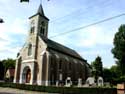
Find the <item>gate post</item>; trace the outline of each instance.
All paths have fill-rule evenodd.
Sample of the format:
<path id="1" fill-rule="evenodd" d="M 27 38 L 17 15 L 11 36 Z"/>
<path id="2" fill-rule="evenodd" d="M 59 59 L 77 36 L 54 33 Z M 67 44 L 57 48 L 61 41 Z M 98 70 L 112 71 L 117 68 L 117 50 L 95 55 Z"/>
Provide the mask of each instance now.
<path id="1" fill-rule="evenodd" d="M 125 83 L 121 83 L 123 84 L 117 84 L 117 94 L 125 94 Z"/>

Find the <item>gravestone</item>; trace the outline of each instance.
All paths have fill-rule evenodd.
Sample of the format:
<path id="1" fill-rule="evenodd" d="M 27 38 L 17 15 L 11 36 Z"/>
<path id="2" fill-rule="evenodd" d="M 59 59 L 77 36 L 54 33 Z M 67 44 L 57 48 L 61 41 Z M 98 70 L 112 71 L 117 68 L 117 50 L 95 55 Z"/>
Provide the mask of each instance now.
<path id="1" fill-rule="evenodd" d="M 95 81 L 94 77 L 88 77 L 86 81 L 86 84 L 90 86 L 91 86 L 95 85 Z"/>
<path id="2" fill-rule="evenodd" d="M 98 86 L 101 86 L 99 87 L 103 86 L 104 82 L 103 83 L 103 78 L 102 77 L 98 77 L 97 82 Z"/>
<path id="3" fill-rule="evenodd" d="M 72 84 L 71 78 L 69 77 L 67 77 L 65 84 L 66 87 L 70 87 Z"/>
<path id="4" fill-rule="evenodd" d="M 80 77 L 78 80 L 78 87 L 82 87 L 82 79 Z"/>
<path id="5" fill-rule="evenodd" d="M 56 82 L 56 86 L 58 87 L 59 86 L 59 82 L 57 80 Z"/>

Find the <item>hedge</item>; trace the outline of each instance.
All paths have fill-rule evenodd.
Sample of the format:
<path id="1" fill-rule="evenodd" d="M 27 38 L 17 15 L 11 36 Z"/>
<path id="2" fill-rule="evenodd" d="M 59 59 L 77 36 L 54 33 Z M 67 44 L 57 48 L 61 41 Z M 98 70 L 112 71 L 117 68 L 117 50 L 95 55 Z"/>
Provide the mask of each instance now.
<path id="1" fill-rule="evenodd" d="M 84 88 L 70 87 L 60 87 L 48 86 L 44 86 L 32 85 L 20 84 L 14 83 L 10 83 L 0 82 L 0 87 L 7 87 L 20 89 L 25 90 L 37 91 L 42 92 L 54 93 L 67 94 L 117 94 L 117 89 L 115 88 L 98 88 L 100 87 L 94 88 Z"/>

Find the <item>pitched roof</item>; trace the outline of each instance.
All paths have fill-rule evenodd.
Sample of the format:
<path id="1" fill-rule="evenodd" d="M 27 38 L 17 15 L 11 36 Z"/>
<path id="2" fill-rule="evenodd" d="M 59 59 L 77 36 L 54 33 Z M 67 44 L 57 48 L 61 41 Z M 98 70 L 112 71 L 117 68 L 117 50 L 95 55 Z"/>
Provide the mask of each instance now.
<path id="1" fill-rule="evenodd" d="M 55 50 L 64 54 L 66 54 L 70 56 L 74 57 L 81 60 L 85 61 L 87 61 L 83 59 L 76 51 L 65 46 L 54 41 L 44 37 L 45 36 L 40 37 L 46 42 L 48 48 Z"/>
<path id="2" fill-rule="evenodd" d="M 9 73 L 10 76 L 14 76 L 15 69 L 10 68 L 8 69 Z"/>
<path id="3" fill-rule="evenodd" d="M 44 13 L 42 5 L 40 3 L 40 5 L 37 12 L 38 13 L 43 16 L 44 16 Z"/>
<path id="4" fill-rule="evenodd" d="M 42 16 L 43 17 L 47 20 L 50 20 L 44 15 L 44 11 L 42 5 L 40 3 L 39 9 L 38 7 L 37 13 L 30 17 L 28 18 L 30 19 L 35 16 L 38 15 Z"/>

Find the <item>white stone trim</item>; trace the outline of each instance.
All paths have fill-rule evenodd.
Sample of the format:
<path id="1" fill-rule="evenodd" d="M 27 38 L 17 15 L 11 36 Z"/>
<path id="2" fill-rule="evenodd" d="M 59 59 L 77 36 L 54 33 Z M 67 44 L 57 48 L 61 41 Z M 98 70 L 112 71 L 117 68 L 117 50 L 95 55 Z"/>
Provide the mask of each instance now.
<path id="1" fill-rule="evenodd" d="M 20 55 L 15 59 L 17 60 L 22 56 Z"/>
<path id="2" fill-rule="evenodd" d="M 31 72 L 32 76 L 31 74 L 31 79 L 29 84 L 33 84 L 34 71 L 34 63 L 29 63 L 31 64 L 27 63 L 23 63 L 22 65 L 21 63 L 21 70 L 19 83 L 25 83 L 25 82 L 23 78 L 23 74 L 24 68 L 28 66 L 30 68 Z"/>
<path id="3" fill-rule="evenodd" d="M 23 63 L 28 62 L 37 62 L 37 60 L 35 59 L 27 59 L 29 60 L 24 60 L 22 61 Z"/>
<path id="4" fill-rule="evenodd" d="M 65 58 L 68 62 L 70 61 L 68 57 L 66 55 Z"/>
<path id="5" fill-rule="evenodd" d="M 59 59 L 61 57 L 59 55 L 55 53 L 56 58 Z"/>
<path id="6" fill-rule="evenodd" d="M 47 50 L 43 50 L 40 54 L 40 55 L 44 55 L 44 54 L 46 51 Z"/>

